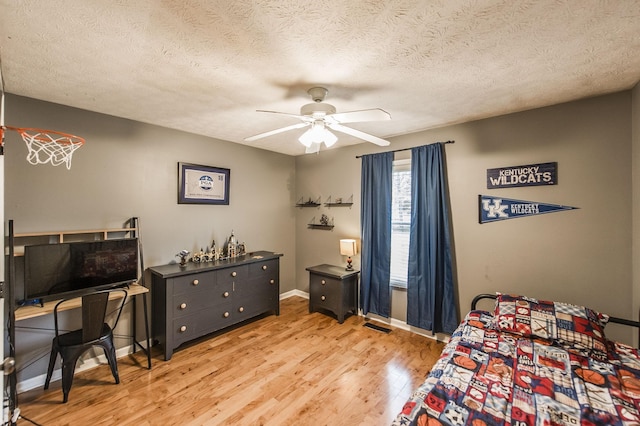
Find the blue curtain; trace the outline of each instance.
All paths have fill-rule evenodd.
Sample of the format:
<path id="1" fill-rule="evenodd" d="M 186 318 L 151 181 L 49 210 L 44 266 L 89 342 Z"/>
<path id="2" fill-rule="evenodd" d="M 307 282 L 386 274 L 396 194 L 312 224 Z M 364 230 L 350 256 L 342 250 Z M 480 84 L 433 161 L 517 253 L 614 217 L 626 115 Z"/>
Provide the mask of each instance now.
<path id="1" fill-rule="evenodd" d="M 392 152 L 362 156 L 361 189 L 361 269 L 360 306 L 366 316 L 369 312 L 386 317 L 390 317 L 390 285 L 391 225 L 391 217 L 393 158 Z"/>
<path id="2" fill-rule="evenodd" d="M 446 182 L 444 159 L 444 147 L 441 143 L 412 148 L 411 172 L 412 182 L 412 204 L 408 269 L 408 291 L 407 324 L 436 332 L 452 333 L 458 325 L 458 316 L 455 298 L 450 233 L 448 192 Z"/>

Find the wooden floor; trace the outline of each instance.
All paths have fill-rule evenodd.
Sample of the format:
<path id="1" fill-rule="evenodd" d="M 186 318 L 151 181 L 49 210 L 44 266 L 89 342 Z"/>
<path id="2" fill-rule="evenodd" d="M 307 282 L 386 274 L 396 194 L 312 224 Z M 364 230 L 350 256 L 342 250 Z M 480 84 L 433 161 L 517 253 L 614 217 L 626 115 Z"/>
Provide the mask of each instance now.
<path id="1" fill-rule="evenodd" d="M 41 425 L 315 425 L 388 425 L 396 415 L 411 393 L 424 379 L 439 356 L 444 344 L 394 327 L 389 335 L 363 326 L 363 317 L 348 317 L 342 325 L 336 319 L 321 313 L 308 314 L 308 301 L 296 296 L 281 301 L 281 316 L 268 316 L 226 333 L 205 339 L 175 352 L 171 360 L 165 363 L 158 347 L 153 350 L 153 370 L 146 370 L 146 359 L 142 353 L 118 359 L 121 384 L 115 385 L 107 364 L 76 374 L 67 405 L 63 404 L 59 380 L 52 383 L 49 390 L 36 389 L 20 394 L 18 401 L 23 418 L 17 421 L 19 426 L 31 424 L 27 419 Z"/>

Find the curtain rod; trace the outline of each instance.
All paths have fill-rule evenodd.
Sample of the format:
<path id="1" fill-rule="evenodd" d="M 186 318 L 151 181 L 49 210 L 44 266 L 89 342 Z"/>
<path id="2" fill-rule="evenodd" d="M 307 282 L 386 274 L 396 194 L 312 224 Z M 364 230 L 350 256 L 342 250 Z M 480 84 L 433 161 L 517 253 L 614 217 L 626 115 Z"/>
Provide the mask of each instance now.
<path id="1" fill-rule="evenodd" d="M 415 147 L 411 147 L 409 148 L 405 148 L 389 151 L 386 152 L 397 152 L 409 150 L 413 149 Z M 453 140 L 448 140 L 450 141 L 440 142 L 436 142 L 434 143 L 452 144 L 456 142 Z M 360 156 L 356 156 L 356 158 L 360 158 L 364 155 L 358 155 Z"/>

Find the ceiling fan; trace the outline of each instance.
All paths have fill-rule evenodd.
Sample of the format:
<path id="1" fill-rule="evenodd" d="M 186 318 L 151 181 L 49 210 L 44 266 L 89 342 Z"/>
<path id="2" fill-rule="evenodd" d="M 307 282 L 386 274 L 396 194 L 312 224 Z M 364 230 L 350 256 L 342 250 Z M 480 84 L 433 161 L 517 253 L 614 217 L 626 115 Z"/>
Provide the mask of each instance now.
<path id="1" fill-rule="evenodd" d="M 314 102 L 302 106 L 299 115 L 274 111 L 258 110 L 258 112 L 264 112 L 285 115 L 297 118 L 303 122 L 259 134 L 243 139 L 250 142 L 280 133 L 305 127 L 311 127 L 300 136 L 299 140 L 306 148 L 306 153 L 313 153 L 318 152 L 322 143 L 330 148 L 338 139 L 329 129 L 346 134 L 382 146 L 387 146 L 391 143 L 386 140 L 343 125 L 343 123 L 390 120 L 390 114 L 382 109 L 370 109 L 337 113 L 334 106 L 323 102 L 328 90 L 322 87 L 313 87 L 307 91 Z"/>

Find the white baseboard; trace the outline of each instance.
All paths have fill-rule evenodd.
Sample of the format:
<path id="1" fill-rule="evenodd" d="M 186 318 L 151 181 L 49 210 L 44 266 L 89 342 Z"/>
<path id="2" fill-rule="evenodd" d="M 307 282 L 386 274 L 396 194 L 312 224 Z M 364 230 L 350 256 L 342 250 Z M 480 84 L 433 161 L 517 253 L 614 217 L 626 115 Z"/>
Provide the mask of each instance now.
<path id="1" fill-rule="evenodd" d="M 297 290 L 293 290 L 280 294 L 280 300 L 282 300 L 295 296 L 301 297 L 307 299 L 309 299 L 309 294 L 306 292 L 299 290 L 295 289 Z"/>
<path id="2" fill-rule="evenodd" d="M 371 313 L 367 318 L 383 324 L 392 326 L 401 329 L 442 342 L 448 342 L 450 338 L 448 335 L 439 333 L 432 335 L 429 331 L 408 325 L 405 321 L 391 318 L 385 318 Z M 295 296 L 298 296 L 309 300 L 309 293 L 297 289 L 281 294 L 280 296 L 280 300 Z M 363 317 L 361 309 L 359 310 L 358 315 Z"/>
<path id="3" fill-rule="evenodd" d="M 405 321 L 402 321 L 397 319 L 380 317 L 380 316 L 373 314 L 368 314 L 366 318 L 383 324 L 392 326 L 416 334 L 441 342 L 449 342 L 450 336 L 441 333 L 437 333 L 433 335 L 427 330 L 408 325 Z M 358 315 L 362 316 L 361 311 Z"/>

